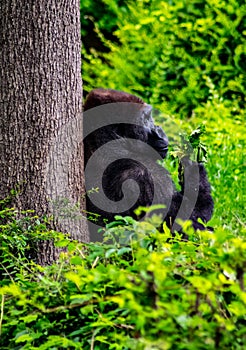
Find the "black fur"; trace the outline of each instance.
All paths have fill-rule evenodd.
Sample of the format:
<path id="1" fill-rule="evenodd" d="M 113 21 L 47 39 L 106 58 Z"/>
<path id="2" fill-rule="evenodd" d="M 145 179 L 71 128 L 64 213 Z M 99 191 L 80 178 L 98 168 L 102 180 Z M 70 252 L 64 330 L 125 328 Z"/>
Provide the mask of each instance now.
<path id="1" fill-rule="evenodd" d="M 84 139 L 85 166 L 94 152 L 109 141 L 116 140 L 124 140 L 126 158 L 117 160 L 104 169 L 100 158 L 97 165 L 98 169 L 104 171 L 102 181 L 103 189 L 106 196 L 111 200 L 115 201 L 115 213 L 109 213 L 105 210 L 97 208 L 87 196 L 87 211 L 91 213 L 95 213 L 99 215 L 96 224 L 100 225 L 104 225 L 106 218 L 108 222 L 113 221 L 116 214 L 134 216 L 134 210 L 140 206 L 151 206 L 155 194 L 156 203 L 164 204 L 166 208 L 162 210 L 163 219 L 171 229 L 179 229 L 173 225 L 177 216 L 183 219 L 191 219 L 194 229 L 204 229 L 204 226 L 198 222 L 199 217 L 205 224 L 211 217 L 213 209 L 213 201 L 211 195 L 211 190 L 203 164 L 193 162 L 186 158 L 183 159 L 179 169 L 179 179 L 181 187 L 180 193 L 176 190 L 170 175 L 168 171 L 157 163 L 156 159 L 144 153 L 141 144 L 133 148 L 129 139 L 134 139 L 142 141 L 142 144 L 148 144 L 157 151 L 161 158 L 165 158 L 168 148 L 168 140 L 163 130 L 158 126 L 154 125 L 152 118 L 148 113 L 143 112 L 142 118 L 150 118 L 150 122 L 147 126 L 143 126 L 130 124 L 113 124 L 101 127 L 90 134 Z M 105 104 L 119 102 L 129 102 L 141 105 L 140 107 L 147 111 L 149 106 L 136 96 L 123 92 L 106 89 L 96 89 L 91 91 L 86 100 L 84 107 L 84 111 Z M 131 179 L 135 181 L 127 183 L 129 193 L 133 193 L 137 190 L 133 182 L 137 182 L 140 190 L 140 194 L 136 203 L 127 210 L 123 212 L 119 212 L 117 208 L 118 203 L 123 197 L 123 192 L 122 187 L 125 181 Z M 142 154 L 144 160 L 143 164 L 135 160 L 138 154 Z M 118 149 L 111 149 L 117 155 Z M 103 157 L 107 157 L 106 153 Z"/>

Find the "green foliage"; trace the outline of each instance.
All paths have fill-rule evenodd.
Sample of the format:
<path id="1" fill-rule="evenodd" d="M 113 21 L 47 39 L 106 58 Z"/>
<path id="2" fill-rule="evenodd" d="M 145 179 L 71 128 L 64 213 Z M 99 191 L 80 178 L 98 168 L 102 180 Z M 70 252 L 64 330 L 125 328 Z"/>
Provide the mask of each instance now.
<path id="1" fill-rule="evenodd" d="M 62 253 L 58 262 L 51 266 L 43 267 L 33 264 L 32 269 L 28 274 L 24 273 L 27 267 L 24 261 L 16 274 L 12 274 L 11 280 L 0 282 L 1 309 L 0 318 L 0 349 L 54 349 L 147 349 L 242 349 L 246 341 L 245 334 L 246 297 L 243 271 L 246 265 L 246 240 L 242 237 L 235 237 L 229 232 L 221 228 L 212 233 L 207 231 L 194 233 L 188 222 L 183 227 L 189 235 L 189 242 L 185 241 L 178 235 L 172 237 L 166 226 L 163 233 L 158 232 L 159 221 L 157 217 L 140 222 L 118 217 L 124 224 L 118 228 L 110 227 L 105 234 L 105 239 L 113 239 L 113 243 L 101 243 L 81 244 L 60 235 L 54 236 L 57 246 L 66 246 L 67 251 Z M 125 235 L 128 239 L 123 246 L 115 237 Z M 40 239 L 39 233 L 35 237 Z"/>
<path id="2" fill-rule="evenodd" d="M 99 27 L 101 32 L 106 39 L 112 39 L 116 40 L 116 37 L 111 33 L 117 29 L 117 16 L 118 8 L 121 8 L 122 11 L 126 10 L 125 7 L 125 0 L 103 1 L 99 0 L 95 2 L 91 0 L 84 0 L 81 4 L 80 8 L 81 22 L 81 32 L 83 41 L 83 45 L 86 50 L 88 50 L 92 48 L 104 52 L 108 50 L 101 39 L 97 34 Z"/>
<path id="3" fill-rule="evenodd" d="M 157 229 L 160 225 L 160 219 L 157 215 L 149 217 L 147 208 L 138 208 L 147 214 L 144 221 L 138 222 L 128 217 L 116 217 L 116 221 L 108 225 L 104 236 L 106 242 L 85 244 L 70 240 L 67 236 L 48 230 L 45 220 L 41 222 L 32 212 L 23 212 L 21 216 L 5 202 L 0 203 L 0 348 L 4 350 L 112 349 L 121 350 L 181 350 L 244 349 L 246 342 L 246 303 L 245 280 L 246 256 L 245 179 L 245 138 L 243 101 L 245 94 L 245 2 L 232 0 L 152 1 L 126 1 L 104 0 L 96 2 L 88 0 L 81 3 L 83 35 L 90 37 L 90 24 L 95 19 L 94 28 L 104 46 L 109 50 L 105 53 L 99 52 L 93 42 L 84 48 L 83 77 L 86 91 L 97 86 L 116 88 L 138 94 L 165 113 L 158 115 L 158 121 L 163 127 L 171 141 L 170 150 L 175 150 L 175 126 L 185 131 L 198 154 L 207 144 L 207 167 L 216 208 L 210 224 L 216 228 L 214 232 L 193 232 L 189 222 L 182 223 L 190 241 L 185 241 L 177 234 L 173 237 L 164 225 L 162 234 Z M 54 240 L 56 245 L 66 251 L 61 253 L 59 261 L 50 266 L 42 267 L 30 260 L 37 243 L 45 239 Z M 165 164 L 177 179 L 176 160 L 170 155 Z M 165 116 L 174 114 L 171 121 L 175 124 L 168 125 Z M 113 42 L 108 41 L 110 30 L 115 30 Z M 201 132 L 206 126 L 206 133 Z M 105 3 L 107 11 L 102 8 Z"/>
<path id="4" fill-rule="evenodd" d="M 50 239 L 55 235 L 58 237 L 57 233 L 48 230 L 44 219 L 42 224 L 38 217 L 33 215 L 33 211 L 23 211 L 20 213 L 13 208 L 8 208 L 7 204 L 9 200 L 1 200 L 0 204 L 0 272 L 1 284 L 9 283 L 9 280 L 13 278 L 17 278 L 18 274 L 21 273 L 25 274 L 29 273 L 32 269 L 33 264 L 31 260 L 33 258 L 34 260 L 37 247 L 37 242 L 41 239 Z"/>
<path id="5" fill-rule="evenodd" d="M 177 144 L 175 150 L 170 152 L 173 157 L 178 157 L 176 158 L 180 159 L 184 157 L 188 157 L 190 159 L 194 158 L 193 160 L 197 162 L 206 162 L 207 160 L 207 146 L 202 142 L 201 141 L 201 136 L 206 133 L 205 132 L 205 125 L 201 124 L 194 130 L 191 133 L 188 137 L 182 134 L 180 134 L 180 139 L 181 137 L 180 143 Z"/>
<path id="6" fill-rule="evenodd" d="M 118 7 L 117 18 L 117 29 L 114 33 L 118 40 L 112 42 L 105 40 L 101 34 L 102 28 L 99 24 L 96 31 L 110 51 L 104 54 L 94 50 L 84 52 L 83 74 L 85 91 L 95 87 L 109 87 L 127 91 L 138 94 L 155 106 L 167 113 L 179 113 L 184 116 L 190 116 L 198 105 L 207 101 L 211 84 L 215 86 L 218 93 L 225 100 L 232 101 L 235 109 L 242 107 L 245 97 L 246 22 L 245 20 L 246 8 L 244 1 L 231 0 L 227 1 L 201 0 L 188 1 L 184 0 L 164 1 L 154 0 L 134 1 L 128 0 L 127 7 Z M 109 6 L 113 4 L 115 0 L 102 0 Z"/>

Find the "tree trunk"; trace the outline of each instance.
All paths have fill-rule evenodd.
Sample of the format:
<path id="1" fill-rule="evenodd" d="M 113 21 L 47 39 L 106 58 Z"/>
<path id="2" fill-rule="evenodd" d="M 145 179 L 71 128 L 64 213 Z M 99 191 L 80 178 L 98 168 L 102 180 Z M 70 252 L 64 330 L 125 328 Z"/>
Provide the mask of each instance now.
<path id="1" fill-rule="evenodd" d="M 11 189 L 17 189 L 17 195 L 13 203 L 19 210 L 34 209 L 38 215 L 50 215 L 54 216 L 53 227 L 57 230 L 71 233 L 72 238 L 82 241 L 89 241 L 86 220 L 81 214 L 81 206 L 84 210 L 84 191 L 82 133 L 82 91 L 81 68 L 80 7 L 79 0 L 49 0 L 31 1 L 5 0 L 0 3 L 0 171 L 0 198 L 6 197 Z M 58 254 L 52 245 L 49 243 L 40 247 L 38 255 L 38 263 L 51 263 Z"/>

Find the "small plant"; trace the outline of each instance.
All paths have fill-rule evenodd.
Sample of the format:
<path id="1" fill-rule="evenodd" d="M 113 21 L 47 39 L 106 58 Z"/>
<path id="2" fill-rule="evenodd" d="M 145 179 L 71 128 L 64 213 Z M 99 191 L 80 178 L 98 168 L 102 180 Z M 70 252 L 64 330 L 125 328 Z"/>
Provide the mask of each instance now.
<path id="1" fill-rule="evenodd" d="M 19 212 L 13 208 L 8 208 L 8 199 L 0 200 L 0 205 L 1 209 L 0 214 L 0 277 L 1 275 L 0 286 L 9 282 L 9 279 L 13 280 L 18 277 L 20 273 L 29 274 L 34 264 L 31 259 L 35 259 L 35 252 L 37 248 L 37 243 L 42 240 L 53 239 L 55 235 L 58 238 L 58 234 L 51 230 L 49 230 L 47 226 L 48 222 L 45 218 L 41 221 L 39 217 L 35 215 L 32 210 L 30 210 Z"/>

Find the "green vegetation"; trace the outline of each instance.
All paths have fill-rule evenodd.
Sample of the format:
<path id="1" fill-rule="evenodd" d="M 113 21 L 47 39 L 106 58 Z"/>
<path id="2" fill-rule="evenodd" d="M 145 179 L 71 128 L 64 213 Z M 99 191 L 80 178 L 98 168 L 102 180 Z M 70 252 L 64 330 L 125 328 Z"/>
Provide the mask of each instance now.
<path id="1" fill-rule="evenodd" d="M 85 87 L 86 91 L 96 86 L 115 88 L 138 94 L 155 106 L 168 113 L 179 113 L 184 116 L 190 116 L 197 106 L 205 103 L 210 96 L 211 85 L 215 86 L 217 95 L 230 105 L 233 101 L 233 107 L 242 106 L 245 97 L 246 23 L 245 25 L 246 6 L 244 1 L 185 0 L 165 1 L 154 0 L 132 1 L 126 1 L 127 5 L 121 7 L 119 1 L 109 0 L 101 0 L 112 14 L 114 12 L 113 23 L 117 22 L 117 28 L 114 33 L 116 38 L 114 42 L 105 40 L 101 34 L 105 29 L 105 24 L 101 18 L 95 25 L 95 30 L 104 44 L 110 51 L 106 53 L 96 52 L 93 48 L 85 53 L 85 57 L 83 65 Z M 107 24 L 106 29 L 110 29 L 111 25 Z"/>
<path id="2" fill-rule="evenodd" d="M 165 164 L 177 179 L 177 166 L 175 158 L 175 132 L 173 125 L 189 134 L 200 125 L 206 126 L 206 132 L 190 141 L 199 143 L 199 147 L 207 146 L 207 169 L 212 186 L 215 209 L 213 218 L 209 224 L 215 228 L 214 232 L 193 232 L 188 222 L 183 224 L 190 241 L 184 241 L 178 234 L 173 238 L 167 228 L 160 234 L 157 229 L 160 224 L 159 218 L 155 216 L 142 222 L 137 222 L 130 218 L 116 218 L 120 226 L 110 225 L 105 232 L 105 242 L 85 244 L 71 241 L 68 236 L 48 230 L 45 221 L 41 221 L 30 212 L 22 213 L 22 219 L 18 219 L 18 213 L 5 202 L 0 203 L 0 348 L 4 350 L 53 350 L 68 349 L 99 350 L 115 349 L 120 350 L 182 350 L 245 349 L 246 339 L 246 303 L 245 280 L 246 259 L 245 180 L 245 135 L 244 124 L 246 39 L 246 7 L 244 1 L 202 0 L 139 1 L 87 0 L 81 3 L 83 34 L 86 38 L 93 37 L 99 45 L 86 45 L 84 49 L 83 77 L 85 92 L 95 87 L 110 87 L 138 94 L 161 111 L 156 118 L 170 137 L 171 144 L 170 155 Z M 34 256 L 33 249 L 40 240 L 52 239 L 62 251 L 59 261 L 51 266 L 43 267 L 37 265 L 29 258 Z M 95 32 L 91 32 L 94 17 Z"/>
<path id="3" fill-rule="evenodd" d="M 52 266 L 42 267 L 27 261 L 23 254 L 26 237 L 36 239 L 45 227 L 34 218 L 30 219 L 29 228 L 23 236 L 22 223 L 17 222 L 12 211 L 8 224 L 1 225 L 1 261 L 0 270 L 2 277 L 0 290 L 1 300 L 0 327 L 0 346 L 2 350 L 15 349 L 158 349 L 243 349 L 246 342 L 245 322 L 246 306 L 246 298 L 244 282 L 244 273 L 246 257 L 246 240 L 242 237 L 236 237 L 228 230 L 219 228 L 213 233 L 207 231 L 194 233 L 187 222 L 183 228 L 189 235 L 189 241 L 183 241 L 179 235 L 172 237 L 164 226 L 164 234 L 157 231 L 160 222 L 157 216 L 142 222 L 136 222 L 130 218 L 117 218 L 123 223 L 121 227 L 112 227 L 105 233 L 105 239 L 112 239 L 110 244 L 82 244 L 70 240 L 62 234 L 49 233 L 55 240 L 58 247 L 66 247 L 67 251 L 62 253 L 58 262 Z M 118 243 L 124 237 L 125 245 Z"/>

